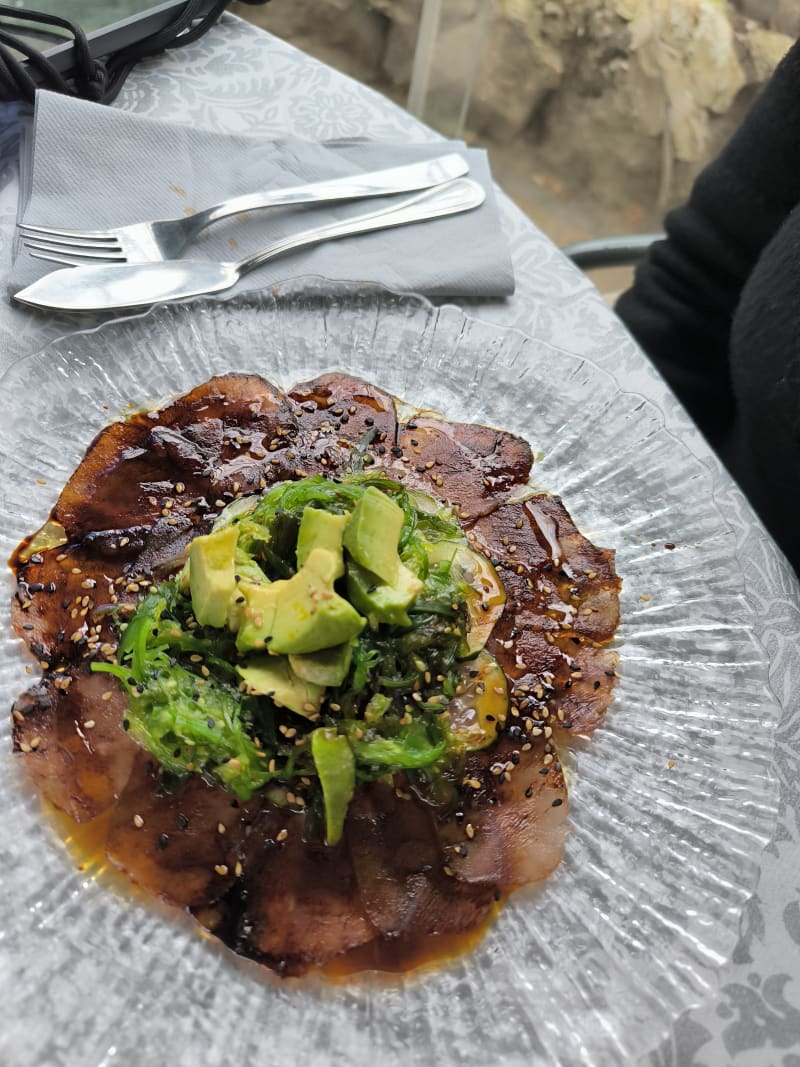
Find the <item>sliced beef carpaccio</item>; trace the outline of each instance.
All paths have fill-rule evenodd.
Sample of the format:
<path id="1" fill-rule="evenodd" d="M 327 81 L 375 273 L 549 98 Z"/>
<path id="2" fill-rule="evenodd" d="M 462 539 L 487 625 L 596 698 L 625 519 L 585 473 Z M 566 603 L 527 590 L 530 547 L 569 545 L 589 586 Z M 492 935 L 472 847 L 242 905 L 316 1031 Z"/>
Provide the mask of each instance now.
<path id="1" fill-rule="evenodd" d="M 371 945 L 412 951 L 432 938 L 475 930 L 505 891 L 546 878 L 559 863 L 567 833 L 567 791 L 555 743 L 572 733 L 588 734 L 601 723 L 612 694 L 617 654 L 608 647 L 617 627 L 619 585 L 612 552 L 592 545 L 576 528 L 560 500 L 543 494 L 523 498 L 532 463 L 530 446 L 515 435 L 477 425 L 450 423 L 426 413 L 400 422 L 392 396 L 375 386 L 344 374 L 326 374 L 283 393 L 256 375 L 218 376 L 159 408 L 111 425 L 98 434 L 56 503 L 50 518 L 64 529 L 64 544 L 34 552 L 22 545 L 10 562 L 18 578 L 12 613 L 13 627 L 42 666 L 43 678 L 17 701 L 13 709 L 15 746 L 41 796 L 77 822 L 105 819 L 107 858 L 136 884 L 193 914 L 235 950 L 286 974 L 299 974 Z M 508 598 L 487 645 L 509 677 L 510 717 L 492 745 L 467 757 L 454 802 L 438 808 L 403 778 L 359 787 L 350 805 L 344 838 L 332 849 L 306 833 L 306 814 L 257 797 L 246 804 L 198 774 L 174 793 L 162 781 L 157 764 L 125 732 L 126 695 L 114 677 L 89 670 L 91 659 L 112 657 L 117 643 L 111 608 L 134 603 L 147 587 L 181 566 L 189 544 L 231 500 L 307 474 L 343 475 L 352 465 L 354 449 L 358 462 L 452 506 L 472 546 L 495 564 Z"/>

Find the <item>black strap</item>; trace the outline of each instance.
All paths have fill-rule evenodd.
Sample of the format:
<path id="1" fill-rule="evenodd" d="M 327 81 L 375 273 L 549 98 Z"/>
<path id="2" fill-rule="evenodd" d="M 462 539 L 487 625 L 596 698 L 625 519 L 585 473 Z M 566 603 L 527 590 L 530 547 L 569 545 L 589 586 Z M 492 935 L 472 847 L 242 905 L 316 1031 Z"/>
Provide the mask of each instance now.
<path id="1" fill-rule="evenodd" d="M 88 39 L 81 27 L 67 19 L 47 13 L 0 4 L 0 101 L 6 102 L 22 100 L 32 103 L 38 87 L 99 102 L 110 103 L 115 99 L 128 75 L 138 60 L 166 50 L 185 46 L 200 38 L 219 18 L 230 0 L 216 0 L 208 11 L 205 0 L 188 0 L 169 24 L 158 32 L 101 60 L 92 56 Z M 45 55 L 20 37 L 19 21 L 27 23 L 41 35 L 41 27 L 53 27 L 66 31 L 72 38 L 73 59 L 71 76 L 65 78 Z M 269 0 L 243 0 L 252 4 L 265 3 Z M 24 55 L 24 61 L 15 52 Z"/>

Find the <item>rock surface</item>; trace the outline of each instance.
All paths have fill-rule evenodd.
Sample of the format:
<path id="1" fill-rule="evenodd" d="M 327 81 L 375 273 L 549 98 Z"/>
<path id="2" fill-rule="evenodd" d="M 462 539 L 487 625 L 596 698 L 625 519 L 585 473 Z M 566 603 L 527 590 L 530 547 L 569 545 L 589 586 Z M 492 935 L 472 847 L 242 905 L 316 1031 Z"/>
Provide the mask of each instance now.
<path id="1" fill-rule="evenodd" d="M 663 208 L 683 197 L 697 172 L 737 126 L 753 98 L 800 31 L 800 2 L 791 0 L 478 0 L 443 3 L 430 78 L 426 119 L 448 133 L 460 114 L 466 88 L 474 78 L 466 132 L 489 144 L 523 143 L 536 147 L 538 165 L 554 173 L 570 192 L 586 191 L 612 206 L 636 201 Z M 239 12 L 331 62 L 341 52 L 340 66 L 362 79 L 402 96 L 410 80 L 423 0 L 295 0 L 290 4 L 272 4 L 265 8 L 238 8 Z"/>

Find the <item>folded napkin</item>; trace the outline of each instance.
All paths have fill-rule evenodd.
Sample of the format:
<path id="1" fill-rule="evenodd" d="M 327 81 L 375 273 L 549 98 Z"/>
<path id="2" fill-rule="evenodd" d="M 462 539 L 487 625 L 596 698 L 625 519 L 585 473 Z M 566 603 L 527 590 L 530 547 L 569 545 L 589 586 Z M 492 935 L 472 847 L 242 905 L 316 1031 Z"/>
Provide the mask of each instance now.
<path id="1" fill-rule="evenodd" d="M 467 158 L 471 175 L 487 190 L 486 204 L 466 214 L 331 242 L 280 257 L 249 274 L 236 286 L 237 291 L 264 287 L 308 273 L 333 279 L 375 282 L 396 290 L 417 291 L 431 296 L 500 297 L 514 292 L 513 269 L 494 198 L 486 152 L 455 143 L 405 144 L 356 140 L 315 143 L 288 136 L 275 140 L 162 121 L 40 90 L 32 128 L 23 147 L 20 218 L 24 223 L 80 229 L 100 229 L 189 213 L 233 196 L 419 161 L 456 150 Z M 383 198 L 318 207 L 275 208 L 252 214 L 247 220 L 227 219 L 212 226 L 183 255 L 222 260 L 239 259 L 288 234 L 374 209 L 386 202 Z M 13 293 L 56 267 L 32 257 L 18 244 L 9 282 Z"/>

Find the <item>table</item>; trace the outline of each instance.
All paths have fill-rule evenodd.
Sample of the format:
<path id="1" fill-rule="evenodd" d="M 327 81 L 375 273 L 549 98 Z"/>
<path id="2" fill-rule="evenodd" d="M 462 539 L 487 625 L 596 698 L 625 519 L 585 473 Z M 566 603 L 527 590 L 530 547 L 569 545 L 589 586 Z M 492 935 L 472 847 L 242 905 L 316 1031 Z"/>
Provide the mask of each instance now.
<path id="1" fill-rule="evenodd" d="M 503 221 L 511 245 L 517 280 L 517 294 L 507 301 L 464 302 L 467 310 L 485 320 L 531 332 L 600 365 L 621 383 L 660 405 L 667 425 L 713 472 L 714 490 L 721 511 L 735 533 L 749 600 L 756 605 L 771 666 L 771 683 L 784 711 L 777 730 L 776 769 L 782 793 L 777 832 L 763 857 L 759 885 L 742 918 L 741 935 L 732 958 L 719 975 L 716 989 L 705 1005 L 679 1019 L 668 1039 L 641 1063 L 656 1067 L 800 1067 L 800 789 L 796 777 L 800 730 L 800 585 L 735 485 L 594 287 L 506 197 L 500 198 Z M 366 135 L 376 139 L 434 140 L 437 135 L 387 100 L 263 32 L 227 15 L 211 33 L 189 48 L 142 63 L 130 77 L 116 105 L 139 112 L 223 129 L 272 135 L 288 132 L 311 139 Z M 0 300 L 0 373 L 16 360 L 41 348 L 50 340 L 77 327 L 74 319 L 33 315 Z M 17 194 L 16 176 L 10 175 L 0 189 L 0 281 L 8 278 Z"/>

